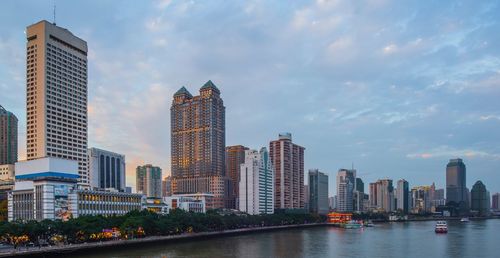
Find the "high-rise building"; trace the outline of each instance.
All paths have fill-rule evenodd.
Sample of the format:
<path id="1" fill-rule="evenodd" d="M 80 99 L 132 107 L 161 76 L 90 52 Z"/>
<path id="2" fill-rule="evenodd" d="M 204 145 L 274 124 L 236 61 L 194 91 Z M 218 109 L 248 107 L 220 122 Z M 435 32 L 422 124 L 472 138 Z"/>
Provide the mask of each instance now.
<path id="1" fill-rule="evenodd" d="M 173 194 L 200 193 L 207 192 L 215 195 L 215 201 L 216 205 L 222 204 L 220 208 L 230 206 L 229 194 L 231 190 L 230 181 L 226 176 L 225 169 L 225 109 L 219 89 L 209 80 L 200 90 L 200 95 L 193 97 L 184 86 L 174 94 L 171 110 L 171 156 L 172 190 Z"/>
<path id="2" fill-rule="evenodd" d="M 451 159 L 447 165 L 446 170 L 446 200 L 447 204 L 451 203 L 457 206 L 460 206 L 465 209 L 468 209 L 468 191 L 466 187 L 466 167 L 462 160 L 458 158 L 456 159 Z"/>
<path id="3" fill-rule="evenodd" d="M 344 212 L 352 212 L 354 209 L 353 205 L 354 197 L 354 193 L 356 178 L 356 170 L 352 169 L 353 170 L 345 169 L 340 169 L 337 174 L 336 180 L 337 184 L 337 211 Z"/>
<path id="4" fill-rule="evenodd" d="M 375 183 L 370 183 L 370 202 L 371 208 L 376 209 L 382 210 L 386 212 L 390 212 L 395 210 L 394 194 L 394 190 L 393 183 L 391 179 L 380 179 Z"/>
<path id="5" fill-rule="evenodd" d="M 0 165 L 4 165 L 8 164 L 13 165 L 18 159 L 18 120 L 16 116 L 12 113 L 6 110 L 0 105 Z"/>
<path id="6" fill-rule="evenodd" d="M 409 210 L 409 199 L 410 201 L 409 194 L 409 184 L 406 180 L 402 179 L 401 179 L 397 181 L 396 195 L 396 199 L 397 205 L 396 209 L 401 210 L 404 214 L 408 214 Z"/>
<path id="7" fill-rule="evenodd" d="M 161 198 L 162 196 L 162 171 L 160 167 L 156 167 L 151 165 L 152 164 L 148 164 L 143 166 L 138 166 L 136 170 L 136 192 L 144 194 L 148 197 Z"/>
<path id="8" fill-rule="evenodd" d="M 225 152 L 226 158 L 225 156 L 226 166 L 226 172 L 228 176 L 231 180 L 232 190 L 229 194 L 229 199 L 230 197 L 229 204 L 230 204 L 228 208 L 237 209 L 239 203 L 237 199 L 239 195 L 239 180 L 241 164 L 245 163 L 245 151 L 249 149 L 241 145 L 237 145 L 235 146 L 230 146 L 226 147 Z"/>
<path id="9" fill-rule="evenodd" d="M 88 174 L 91 187 L 101 189 L 113 188 L 121 192 L 125 191 L 126 180 L 125 171 L 126 173 L 125 162 L 125 155 L 120 154 L 96 148 L 90 148 L 88 151 L 88 156 L 89 169 Z"/>
<path id="10" fill-rule="evenodd" d="M 261 148 L 260 153 L 256 150 L 245 150 L 245 162 L 241 165 L 239 187 L 239 210 L 252 215 L 259 214 L 270 214 L 274 213 L 274 172 L 272 164 L 269 158 L 269 154 L 266 148 Z"/>
<path id="11" fill-rule="evenodd" d="M 494 195 L 493 193 L 492 200 L 492 209 L 496 211 L 500 211 L 500 193 L 495 193 Z"/>
<path id="12" fill-rule="evenodd" d="M 166 176 L 162 182 L 162 195 L 163 197 L 167 197 L 172 196 L 171 183 L 172 185 L 172 178 L 171 176 Z"/>
<path id="13" fill-rule="evenodd" d="M 305 197 L 304 192 L 304 154 L 305 148 L 292 142 L 292 135 L 289 133 L 279 134 L 279 139 L 270 142 L 270 154 L 272 163 L 275 170 L 275 209 L 287 209 L 304 208 L 304 201 Z"/>
<path id="14" fill-rule="evenodd" d="M 490 197 L 489 193 L 486 188 L 486 187 L 481 181 L 477 181 L 473 186 L 471 190 L 471 210 L 478 213 L 480 216 L 484 216 L 489 215 L 490 209 Z"/>
<path id="15" fill-rule="evenodd" d="M 364 183 L 361 178 L 356 178 L 355 181 L 355 188 L 353 194 L 353 210 L 356 211 L 360 212 L 364 211 L 365 207 L 364 202 L 365 197 L 364 188 Z"/>
<path id="16" fill-rule="evenodd" d="M 412 204 L 411 207 L 412 213 L 419 214 L 429 213 L 432 212 L 432 199 L 433 201 L 432 194 L 432 186 L 416 186 L 411 189 Z"/>
<path id="17" fill-rule="evenodd" d="M 328 188 L 328 176 L 317 169 L 310 169 L 309 172 L 309 209 L 311 213 L 326 215 L 329 211 Z"/>
<path id="18" fill-rule="evenodd" d="M 41 21 L 27 27 L 26 33 L 27 39 L 27 137 L 27 159 L 31 160 L 46 157 L 54 157 L 78 161 L 79 184 L 88 186 L 89 182 L 87 162 L 87 59 L 87 42 L 75 36 L 68 30 L 46 21 Z"/>

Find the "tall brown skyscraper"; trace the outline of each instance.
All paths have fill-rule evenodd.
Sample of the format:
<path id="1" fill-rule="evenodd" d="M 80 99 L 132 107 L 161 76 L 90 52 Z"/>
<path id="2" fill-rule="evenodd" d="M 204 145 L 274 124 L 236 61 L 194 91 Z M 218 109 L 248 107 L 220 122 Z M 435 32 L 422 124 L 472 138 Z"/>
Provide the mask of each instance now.
<path id="1" fill-rule="evenodd" d="M 200 90 L 200 95 L 193 97 L 184 86 L 174 94 L 173 102 L 171 108 L 171 159 L 172 189 L 173 193 L 187 193 L 208 192 L 215 195 L 215 208 L 227 206 L 230 185 L 225 173 L 225 108 L 218 88 L 209 80 Z"/>
<path id="2" fill-rule="evenodd" d="M 304 154 L 305 148 L 293 143 L 292 142 L 292 137 L 290 133 L 279 134 L 279 139 L 270 142 L 270 157 L 275 170 L 275 208 L 279 209 L 304 208 Z"/>
<path id="3" fill-rule="evenodd" d="M 27 27 L 26 33 L 27 39 L 27 146 L 27 159 L 31 160 L 46 157 L 54 157 L 78 161 L 78 169 L 80 176 L 79 183 L 85 185 L 89 184 L 87 160 L 87 42 L 75 36 L 69 31 L 46 21 L 41 21 Z"/>
<path id="4" fill-rule="evenodd" d="M 241 164 L 245 163 L 245 150 L 248 150 L 248 148 L 241 145 L 237 145 L 235 146 L 230 146 L 226 147 L 226 172 L 228 176 L 231 180 L 232 190 L 229 194 L 230 200 L 229 204 L 230 208 L 237 209 L 238 200 L 236 200 L 239 193 L 239 184 L 240 170 Z"/>
<path id="5" fill-rule="evenodd" d="M 14 164 L 18 159 L 18 139 L 17 135 L 18 129 L 18 120 L 16 116 L 12 113 L 6 110 L 0 105 L 0 165 L 9 164 Z"/>

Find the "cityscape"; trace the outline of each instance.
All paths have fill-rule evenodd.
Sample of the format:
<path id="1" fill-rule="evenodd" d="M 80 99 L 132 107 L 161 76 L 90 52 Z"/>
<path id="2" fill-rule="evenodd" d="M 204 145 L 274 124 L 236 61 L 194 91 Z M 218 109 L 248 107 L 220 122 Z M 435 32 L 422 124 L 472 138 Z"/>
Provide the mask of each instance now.
<path id="1" fill-rule="evenodd" d="M 421 159 L 422 170 L 430 169 L 426 159 L 432 158 L 432 173 L 426 172 L 416 180 L 412 173 L 376 171 L 361 160 L 367 155 L 363 150 L 355 155 L 349 155 L 339 164 L 326 164 L 308 156 L 320 156 L 329 161 L 328 149 L 341 149 L 345 146 L 332 146 L 324 133 L 314 143 L 303 141 L 305 132 L 287 122 L 276 128 L 252 122 L 264 114 L 251 102 L 255 95 L 245 96 L 237 107 L 227 103 L 234 95 L 236 85 L 225 85 L 223 70 L 196 86 L 188 77 L 182 79 L 188 86 L 176 85 L 174 91 L 157 91 L 156 101 L 168 104 L 171 112 L 162 114 L 170 129 L 163 127 L 161 134 L 169 135 L 168 150 L 153 149 L 148 151 L 170 154 L 158 163 L 145 151 L 130 150 L 134 158 L 129 162 L 129 152 L 108 147 L 117 146 L 105 140 L 124 142 L 133 141 L 134 135 L 125 135 L 126 129 L 113 131 L 106 137 L 98 136 L 101 132 L 91 130 L 96 110 L 112 108 L 104 101 L 90 102 L 96 91 L 121 98 L 117 90 L 91 86 L 94 79 L 90 68 L 95 59 L 94 42 L 86 38 L 87 32 L 78 31 L 62 22 L 56 22 L 56 9 L 54 5 L 53 16 L 24 25 L 23 45 L 14 47 L 24 59 L 23 82 L 26 96 L 12 100 L 26 108 L 21 112 L 8 106 L 13 98 L 7 92 L 24 90 L 0 86 L 0 230 L 0 257 L 12 255 L 60 255 L 65 251 L 84 256 L 83 250 L 111 248 L 117 246 L 166 241 L 171 238 L 212 238 L 216 235 L 242 237 L 269 233 L 278 244 L 282 241 L 278 232 L 289 230 L 298 234 L 323 234 L 329 238 L 342 236 L 339 230 L 361 230 L 362 234 L 399 225 L 428 225 L 433 234 L 456 230 L 471 231 L 466 226 L 475 223 L 490 223 L 489 230 L 497 230 L 500 216 L 500 191 L 497 174 L 480 172 L 484 167 L 476 160 L 489 157 L 497 161 L 498 155 L 465 147 L 463 151 L 444 151 L 445 155 L 422 151 L 405 154 L 408 171 L 419 171 L 418 164 Z M 313 257 L 314 252 L 289 253 L 277 247 L 271 252 L 244 250 L 240 251 L 255 257 Z M 174 253 L 156 253 L 152 256 L 221 256 L 217 253 L 183 254 L 173 245 Z M 103 129 L 135 116 L 99 120 Z M 248 127 L 238 141 L 227 136 L 237 130 L 234 123 Z M 375 168 L 404 169 L 404 162 L 393 165 L 382 160 Z M 153 126 L 151 131 L 140 131 L 140 135 L 151 135 L 155 142 L 168 137 L 154 138 L 160 133 Z M 249 134 L 275 135 L 266 141 L 256 141 Z M 349 120 L 363 119 L 362 112 L 343 116 Z M 349 258 L 374 254 L 372 248 L 363 253 L 350 253 Z M 324 257 L 341 254 L 328 250 L 315 256 Z M 242 114 L 256 113 L 251 116 L 234 116 L 235 109 Z M 394 256 L 381 250 L 377 253 L 385 258 Z M 388 45 L 386 52 L 395 51 L 396 46 Z M 362 145 L 351 135 L 352 145 Z M 390 228 L 401 235 L 404 228 Z M 451 255 L 447 250 L 433 256 Z M 436 107 L 431 105 L 425 112 L 434 112 Z M 497 123 L 488 133 L 495 134 Z M 174 4 L 157 1 L 167 7 Z M 266 109 L 280 109 L 272 104 Z M 320 119 L 313 115 L 305 120 Z M 229 257 L 244 255 L 231 253 Z M 131 123 L 144 123 L 139 119 Z M 8 43 L 1 42 L 0 49 Z"/>

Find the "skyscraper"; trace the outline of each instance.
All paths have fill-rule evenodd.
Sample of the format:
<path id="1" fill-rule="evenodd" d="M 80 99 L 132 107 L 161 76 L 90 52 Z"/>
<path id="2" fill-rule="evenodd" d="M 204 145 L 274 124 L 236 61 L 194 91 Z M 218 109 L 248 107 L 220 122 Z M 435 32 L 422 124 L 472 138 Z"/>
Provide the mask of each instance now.
<path id="1" fill-rule="evenodd" d="M 171 180 L 172 180 L 171 176 L 166 176 L 162 182 L 162 197 L 168 197 L 172 195 L 171 184 Z"/>
<path id="2" fill-rule="evenodd" d="M 199 96 L 192 96 L 184 86 L 174 94 L 171 110 L 171 157 L 172 189 L 173 193 L 191 193 L 208 192 L 214 194 L 215 208 L 221 208 L 229 204 L 230 180 L 226 177 L 225 168 L 225 110 L 219 89 L 210 80 L 201 87 Z"/>
<path id="3" fill-rule="evenodd" d="M 477 181 L 473 186 L 471 190 L 471 210 L 478 213 L 480 216 L 484 216 L 489 215 L 490 209 L 490 197 L 485 185 L 480 181 Z"/>
<path id="4" fill-rule="evenodd" d="M 493 193 L 492 200 L 492 209 L 496 211 L 500 211 L 500 193 L 495 193 L 494 195 Z"/>
<path id="5" fill-rule="evenodd" d="M 88 186 L 89 182 L 87 163 L 87 53 L 87 42 L 75 36 L 68 30 L 46 21 L 41 21 L 27 27 L 26 33 L 27 39 L 27 141 L 27 159 L 31 160 L 46 157 L 54 157 L 78 161 L 79 183 Z"/>
<path id="6" fill-rule="evenodd" d="M 356 211 L 360 212 L 364 211 L 365 207 L 364 202 L 365 202 L 364 183 L 361 178 L 356 178 L 355 181 L 355 188 L 353 194 L 353 210 Z"/>
<path id="7" fill-rule="evenodd" d="M 96 148 L 91 148 L 88 150 L 89 176 L 90 186 L 96 188 L 104 189 L 109 188 L 113 188 L 119 191 L 125 191 L 126 179 L 125 174 L 126 170 L 125 163 L 125 155 L 120 154 Z"/>
<path id="8" fill-rule="evenodd" d="M 18 127 L 18 120 L 16 116 L 12 113 L 6 110 L 0 105 L 0 165 L 14 164 L 18 159 L 18 133 L 17 135 Z"/>
<path id="9" fill-rule="evenodd" d="M 408 214 L 409 210 L 409 184 L 406 180 L 402 179 L 401 179 L 397 181 L 396 195 L 397 205 L 396 209 L 401 210 L 404 214 Z"/>
<path id="10" fill-rule="evenodd" d="M 309 172 L 309 209 L 311 213 L 326 215 L 329 211 L 328 188 L 328 176 L 317 169 L 310 169 Z"/>
<path id="11" fill-rule="evenodd" d="M 337 184 L 337 210 L 341 212 L 352 212 L 354 209 L 353 205 L 354 199 L 354 194 L 356 175 L 356 170 L 352 169 L 353 170 L 345 169 L 340 169 L 337 174 L 336 180 Z"/>
<path id="12" fill-rule="evenodd" d="M 412 213 L 422 213 L 420 214 L 428 213 L 432 212 L 432 203 L 433 197 L 432 190 L 432 186 L 416 186 L 411 189 L 411 195 L 412 203 L 411 207 L 412 209 Z"/>
<path id="13" fill-rule="evenodd" d="M 289 133 L 279 134 L 279 139 L 270 142 L 270 155 L 273 166 L 275 170 L 275 209 L 285 209 L 304 208 L 304 154 L 305 148 L 292 142 L 292 135 Z"/>
<path id="14" fill-rule="evenodd" d="M 370 202 L 371 208 L 382 210 L 388 212 L 394 211 L 395 207 L 394 198 L 394 190 L 393 183 L 391 179 L 380 179 L 375 183 L 370 183 Z"/>
<path id="15" fill-rule="evenodd" d="M 261 148 L 260 153 L 256 150 L 245 150 L 245 162 L 241 166 L 240 172 L 239 191 L 239 210 L 252 215 L 259 214 L 270 214 L 274 213 L 274 172 L 272 164 L 269 158 L 269 154 L 266 148 Z"/>
<path id="16" fill-rule="evenodd" d="M 446 170 L 446 200 L 447 204 L 453 203 L 458 206 L 458 205 L 462 205 L 463 208 L 468 209 L 468 191 L 466 187 L 466 167 L 462 160 L 458 158 L 456 159 L 451 159 L 447 165 Z"/>
<path id="17" fill-rule="evenodd" d="M 138 166 L 136 169 L 136 192 L 144 194 L 148 197 L 161 198 L 162 196 L 162 172 L 161 168 L 150 165 L 152 164 L 148 164 L 143 166 Z"/>
<path id="18" fill-rule="evenodd" d="M 229 202 L 230 204 L 228 208 L 237 209 L 238 203 L 239 188 L 240 170 L 241 166 L 245 161 L 245 151 L 249 149 L 241 145 L 237 145 L 235 146 L 230 146 L 226 147 L 225 157 L 226 165 L 226 172 L 228 176 L 231 180 L 232 190 L 229 194 L 230 201 Z"/>

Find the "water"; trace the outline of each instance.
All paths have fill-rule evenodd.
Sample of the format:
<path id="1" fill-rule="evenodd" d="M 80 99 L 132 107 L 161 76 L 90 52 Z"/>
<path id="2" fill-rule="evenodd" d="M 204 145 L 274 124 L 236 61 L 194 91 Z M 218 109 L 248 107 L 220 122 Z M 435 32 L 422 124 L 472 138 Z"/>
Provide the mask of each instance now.
<path id="1" fill-rule="evenodd" d="M 418 222 L 377 224 L 372 228 L 346 230 L 332 227 L 317 227 L 276 231 L 214 238 L 210 239 L 171 243 L 160 243 L 146 246 L 107 251 L 94 251 L 85 255 L 71 256 L 80 258 L 95 257 L 99 258 L 110 257 L 119 258 L 132 257 L 151 258 L 194 257 L 428 257 L 500 257 L 500 220 L 485 220 L 466 223 L 456 221 L 448 222 L 449 234 L 434 234 L 434 228 L 435 222 Z"/>

